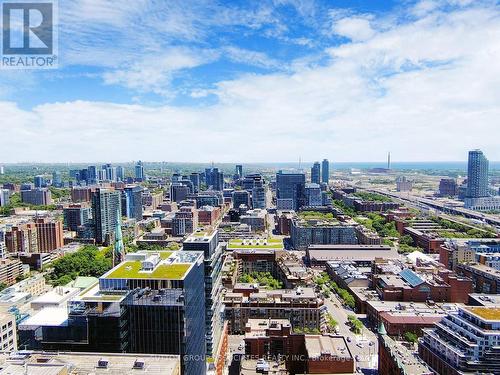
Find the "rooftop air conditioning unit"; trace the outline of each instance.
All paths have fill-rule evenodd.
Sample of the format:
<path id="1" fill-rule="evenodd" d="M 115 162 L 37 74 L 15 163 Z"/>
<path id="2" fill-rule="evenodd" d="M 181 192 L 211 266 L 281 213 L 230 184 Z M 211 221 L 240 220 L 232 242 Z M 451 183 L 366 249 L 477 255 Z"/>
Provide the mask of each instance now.
<path id="1" fill-rule="evenodd" d="M 97 367 L 100 368 L 108 368 L 109 363 L 108 359 L 104 358 L 102 358 L 98 360 Z"/>
<path id="2" fill-rule="evenodd" d="M 143 359 L 141 358 L 137 358 L 134 363 L 133 366 L 134 369 L 143 369 L 145 365 L 145 363 Z"/>

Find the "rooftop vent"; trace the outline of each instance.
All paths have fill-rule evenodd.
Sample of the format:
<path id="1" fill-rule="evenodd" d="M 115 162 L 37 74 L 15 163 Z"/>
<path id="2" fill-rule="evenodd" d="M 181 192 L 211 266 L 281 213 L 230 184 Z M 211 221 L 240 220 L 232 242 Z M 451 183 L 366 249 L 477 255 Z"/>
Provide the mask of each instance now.
<path id="1" fill-rule="evenodd" d="M 133 366 L 134 369 L 143 369 L 145 365 L 145 363 L 143 359 L 141 358 L 137 358 L 134 363 Z"/>
<path id="2" fill-rule="evenodd" d="M 108 368 L 109 362 L 107 358 L 102 358 L 98 360 L 97 367 L 100 368 Z"/>

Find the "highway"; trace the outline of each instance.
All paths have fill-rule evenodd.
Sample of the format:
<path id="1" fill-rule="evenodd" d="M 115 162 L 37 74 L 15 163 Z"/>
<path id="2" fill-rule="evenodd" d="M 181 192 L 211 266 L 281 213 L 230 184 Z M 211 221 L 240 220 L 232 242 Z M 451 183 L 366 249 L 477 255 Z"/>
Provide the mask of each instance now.
<path id="1" fill-rule="evenodd" d="M 405 193 L 392 192 L 378 188 L 372 188 L 356 186 L 356 187 L 367 191 L 385 195 L 402 202 L 411 207 L 421 210 L 429 211 L 436 210 L 444 213 L 448 213 L 456 215 L 461 215 L 470 219 L 480 220 L 497 227 L 500 227 L 500 217 L 494 215 L 478 212 L 461 207 L 456 207 L 450 206 L 435 200 Z"/>

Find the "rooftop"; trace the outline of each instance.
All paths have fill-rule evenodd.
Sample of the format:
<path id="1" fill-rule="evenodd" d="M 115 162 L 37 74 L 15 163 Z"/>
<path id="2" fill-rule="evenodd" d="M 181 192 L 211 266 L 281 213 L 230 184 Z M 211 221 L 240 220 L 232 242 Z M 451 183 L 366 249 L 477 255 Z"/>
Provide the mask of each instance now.
<path id="1" fill-rule="evenodd" d="M 228 248 L 233 249 L 258 249 L 262 248 L 281 249 L 283 248 L 283 239 L 265 238 L 261 238 L 259 239 L 230 239 L 228 244 Z"/>
<path id="2" fill-rule="evenodd" d="M 310 245 L 307 250 L 310 261 L 320 261 L 341 260 L 364 261 L 372 261 L 376 258 L 395 259 L 401 258 L 396 250 L 389 247 L 374 245 Z"/>
<path id="3" fill-rule="evenodd" d="M 62 303 L 75 295 L 80 292 L 79 288 L 68 287 L 64 286 L 65 287 L 57 287 L 50 291 L 46 293 L 41 295 L 33 300 L 32 300 L 31 304 L 58 304 Z"/>
<path id="4" fill-rule="evenodd" d="M 196 258 L 193 253 L 188 251 L 173 252 L 169 251 L 147 252 L 142 252 L 127 254 L 127 259 L 101 277 L 107 279 L 154 279 L 177 280 L 182 280 Z M 152 268 L 148 270 L 144 269 L 143 263 L 148 263 L 151 258 L 159 259 L 157 263 L 152 265 Z"/>
<path id="5" fill-rule="evenodd" d="M 500 321 L 500 307 L 468 307 L 465 309 L 485 320 L 492 321 Z"/>
<path id="6" fill-rule="evenodd" d="M 217 231 L 210 227 L 206 228 L 202 229 L 204 230 L 199 230 L 191 234 L 184 242 L 199 242 L 200 238 L 204 241 L 210 241 L 216 233 L 216 232 Z M 203 207 L 206 209 L 207 205 Z"/>
<path id="7" fill-rule="evenodd" d="M 187 271 L 190 267 L 190 264 L 164 264 L 160 263 L 153 271 L 142 271 L 141 261 L 125 261 L 116 267 L 109 273 L 105 276 L 106 278 L 129 279 L 141 279 L 145 278 L 150 279 L 182 279 Z"/>
<path id="8" fill-rule="evenodd" d="M 87 302 L 93 301 L 96 302 L 117 302 L 122 300 L 126 295 L 117 293 L 117 294 L 106 293 L 101 292 L 98 281 L 90 287 L 81 292 L 77 298 L 76 296 L 76 300 L 81 300 Z"/>
<path id="9" fill-rule="evenodd" d="M 500 308 L 500 295 L 493 294 L 489 294 L 471 293 L 473 294 L 469 294 L 469 298 L 474 300 L 476 302 L 474 303 L 468 303 L 474 305 L 478 304 L 482 306 L 499 306 Z"/>
<path id="10" fill-rule="evenodd" d="M 31 352 L 27 354 L 23 352 L 9 355 L 3 355 L 0 359 L 0 365 L 2 368 L 0 375 L 23 375 L 27 373 L 31 375 L 57 375 L 62 374 L 79 375 L 119 373 L 123 375 L 128 374 L 135 374 L 139 371 L 154 375 L 169 375 L 178 374 L 180 370 L 180 358 L 176 355 L 143 354 L 105 353 L 83 353 L 73 352 L 69 353 L 61 352 L 57 353 L 41 352 Z"/>
<path id="11" fill-rule="evenodd" d="M 403 373 L 408 374 L 433 374 L 434 372 L 422 361 L 411 351 L 399 342 L 394 340 L 386 335 L 382 335 L 381 338 L 382 342 L 386 349 L 395 360 L 398 365 L 399 369 L 403 370 L 402 374 Z"/>
<path id="12" fill-rule="evenodd" d="M 37 313 L 26 320 L 19 324 L 19 328 L 21 331 L 24 327 L 41 326 L 66 326 L 68 318 L 68 311 L 67 307 L 48 307 L 41 310 Z"/>
<path id="13" fill-rule="evenodd" d="M 340 336 L 314 335 L 305 335 L 305 345 L 307 354 L 309 358 L 318 358 L 321 356 L 329 355 L 342 358 L 348 359 L 352 357 L 345 340 L 344 337 Z"/>

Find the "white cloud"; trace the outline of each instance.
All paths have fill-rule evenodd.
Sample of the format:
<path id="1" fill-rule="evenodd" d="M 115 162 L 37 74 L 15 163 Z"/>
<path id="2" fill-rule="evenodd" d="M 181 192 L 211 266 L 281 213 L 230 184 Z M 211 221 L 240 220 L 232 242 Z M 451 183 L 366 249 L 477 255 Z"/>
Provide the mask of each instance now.
<path id="1" fill-rule="evenodd" d="M 431 10 L 410 22 L 384 21 L 384 28 L 363 37 L 351 29 L 354 42 L 333 46 L 327 50 L 331 58 L 325 65 L 290 62 L 293 70 L 270 74 L 247 74 L 236 79 L 219 82 L 214 89 L 192 89 L 192 98 L 218 95 L 219 103 L 197 107 L 165 105 L 155 107 L 79 101 L 47 104 L 26 111 L 11 103 L 0 103 L 1 118 L 0 131 L 9 141 L 2 144 L 2 158 L 4 162 L 21 160 L 74 161 L 108 160 L 112 161 L 137 160 L 217 161 L 221 162 L 291 160 L 314 160 L 325 157 L 334 161 L 365 161 L 384 160 L 389 149 L 396 160 L 465 160 L 467 149 L 481 147 L 491 160 L 500 160 L 498 120 L 500 116 L 500 48 L 500 11 L 494 7 L 473 5 L 444 14 L 440 9 Z M 108 76 L 110 80 L 140 90 L 151 86 L 163 91 L 172 75 L 206 60 L 183 50 L 174 59 L 158 64 L 159 70 L 143 71 L 149 64 L 132 65 L 122 73 Z M 267 56 L 253 55 L 253 61 L 265 65 Z M 362 16 L 372 24 L 380 24 L 374 16 Z M 344 15 L 338 19 L 353 19 L 353 15 Z M 237 51 L 243 58 L 248 51 Z"/>
<path id="2" fill-rule="evenodd" d="M 370 24 L 370 19 L 355 16 L 338 19 L 334 22 L 333 27 L 333 32 L 338 35 L 346 37 L 354 41 L 363 41 L 371 38 L 375 33 Z"/>
<path id="3" fill-rule="evenodd" d="M 218 55 L 213 51 L 191 50 L 183 48 L 170 48 L 160 55 L 146 56 L 127 67 L 110 71 L 103 75 L 105 84 L 119 84 L 131 89 L 137 90 L 141 92 L 154 92 L 161 95 L 167 95 L 171 94 L 171 89 L 170 84 L 176 73 L 180 71 L 202 65 L 214 60 Z"/>
<path id="4" fill-rule="evenodd" d="M 262 52 L 254 51 L 233 46 L 227 46 L 222 49 L 225 57 L 232 61 L 249 65 L 254 66 L 271 69 L 278 69 L 282 70 L 286 68 L 286 63 L 281 62 L 271 58 L 266 54 Z"/>

